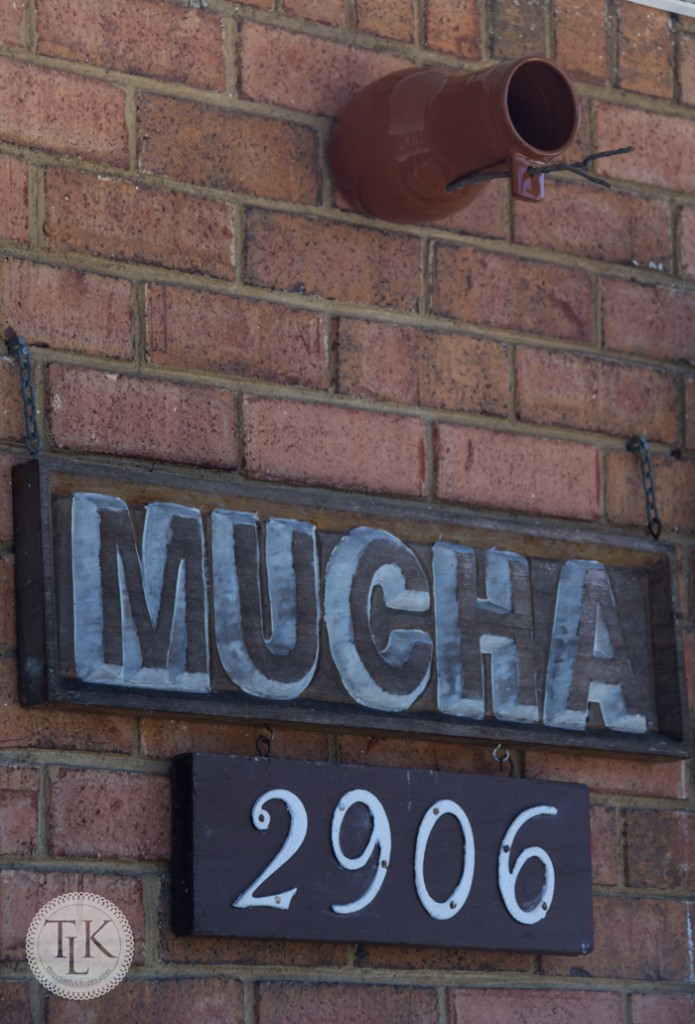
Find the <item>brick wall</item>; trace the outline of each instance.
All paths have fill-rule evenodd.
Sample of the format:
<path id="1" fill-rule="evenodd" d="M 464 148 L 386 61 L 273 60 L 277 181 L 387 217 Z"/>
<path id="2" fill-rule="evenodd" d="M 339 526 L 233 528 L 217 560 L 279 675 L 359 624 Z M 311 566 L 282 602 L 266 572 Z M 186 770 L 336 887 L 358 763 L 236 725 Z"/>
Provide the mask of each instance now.
<path id="1" fill-rule="evenodd" d="M 166 0 L 0 0 L 0 324 L 26 336 L 36 358 L 41 427 L 48 450 L 199 465 L 233 474 L 605 524 L 642 536 L 644 507 L 636 458 L 624 451 L 625 439 L 641 431 L 651 440 L 665 539 L 678 546 L 690 704 L 695 705 L 695 23 L 619 0 L 215 0 L 190 6 Z M 0 359 L 0 1013 L 5 1024 L 111 1021 L 170 1022 L 417 1024 L 531 1024 L 685 1024 L 695 1019 L 695 813 L 691 762 L 657 764 L 568 753 L 514 752 L 519 771 L 530 778 L 585 781 L 592 790 L 596 950 L 585 958 L 392 947 L 175 938 L 168 923 L 168 758 L 186 749 L 253 755 L 255 730 L 232 724 L 19 708 L 16 690 L 10 466 L 24 457 L 17 366 Z M 332 190 L 324 151 L 332 117 L 359 86 L 398 67 L 425 63 L 458 68 L 534 53 L 558 59 L 578 86 L 584 121 L 572 155 L 630 144 L 636 152 L 602 164 L 618 186 L 609 192 L 568 177 L 548 181 L 543 205 L 511 204 L 505 185 L 493 183 L 481 201 L 437 226 L 391 226 L 354 214 Z M 128 979 L 105 998 L 79 1005 L 48 995 L 31 977 L 22 948 L 29 920 L 49 898 L 79 888 L 103 894 L 122 908 L 135 932 L 136 954 Z M 495 768 L 487 750 L 454 744 L 278 730 L 277 756 L 485 772 Z"/>

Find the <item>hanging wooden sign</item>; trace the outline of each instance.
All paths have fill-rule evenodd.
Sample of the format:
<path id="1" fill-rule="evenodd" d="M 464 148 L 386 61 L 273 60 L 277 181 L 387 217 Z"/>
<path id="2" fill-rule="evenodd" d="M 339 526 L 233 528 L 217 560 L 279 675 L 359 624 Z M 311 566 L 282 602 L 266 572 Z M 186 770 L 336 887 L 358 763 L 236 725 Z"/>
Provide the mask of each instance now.
<path id="1" fill-rule="evenodd" d="M 174 836 L 172 893 L 175 931 L 180 934 L 389 943 L 578 954 L 592 949 L 591 877 L 588 788 L 580 785 L 460 774 L 320 764 L 189 753 L 174 760 Z"/>
<path id="2" fill-rule="evenodd" d="M 678 756 L 688 755 L 680 655 L 674 621 L 672 554 L 665 546 L 596 529 L 560 530 L 435 506 L 224 480 L 211 476 L 142 471 L 44 458 L 14 469 L 17 597 L 22 702 L 84 704 L 388 732 L 392 731 Z"/>

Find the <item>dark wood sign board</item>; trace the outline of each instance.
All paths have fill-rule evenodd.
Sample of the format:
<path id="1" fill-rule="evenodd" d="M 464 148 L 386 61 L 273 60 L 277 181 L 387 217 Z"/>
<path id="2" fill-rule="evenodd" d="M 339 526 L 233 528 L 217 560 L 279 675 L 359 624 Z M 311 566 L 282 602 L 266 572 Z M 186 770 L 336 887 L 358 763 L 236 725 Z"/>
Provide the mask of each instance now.
<path id="1" fill-rule="evenodd" d="M 673 551 L 645 539 L 595 528 L 550 527 L 436 505 L 266 485 L 215 474 L 137 470 L 117 465 L 50 457 L 16 467 L 13 474 L 21 700 L 27 705 L 44 703 L 144 710 L 385 733 L 392 732 L 678 757 L 689 756 L 681 650 L 677 633 Z"/>
<path id="2" fill-rule="evenodd" d="M 593 943 L 588 789 L 582 785 L 460 774 L 283 761 L 190 753 L 174 759 L 173 914 L 177 934 L 406 944 L 572 954 L 589 952 Z"/>

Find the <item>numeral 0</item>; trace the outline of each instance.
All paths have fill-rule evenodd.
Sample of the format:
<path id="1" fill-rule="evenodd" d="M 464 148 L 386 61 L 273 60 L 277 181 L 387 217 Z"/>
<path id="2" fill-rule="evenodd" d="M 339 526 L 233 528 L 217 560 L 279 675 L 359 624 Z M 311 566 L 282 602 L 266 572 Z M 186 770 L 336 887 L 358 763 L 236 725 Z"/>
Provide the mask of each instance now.
<path id="1" fill-rule="evenodd" d="M 416 843 L 414 869 L 417 894 L 425 910 L 436 920 L 446 920 L 458 913 L 465 903 L 471 890 L 475 867 L 475 844 L 472 828 L 468 817 L 459 805 L 452 801 L 445 799 L 437 802 L 431 806 L 422 819 L 418 832 Z M 459 883 L 448 898 L 440 902 L 433 899 L 426 887 L 424 876 L 424 860 L 429 838 L 436 823 L 446 815 L 451 815 L 458 821 L 465 842 L 463 871 Z"/>

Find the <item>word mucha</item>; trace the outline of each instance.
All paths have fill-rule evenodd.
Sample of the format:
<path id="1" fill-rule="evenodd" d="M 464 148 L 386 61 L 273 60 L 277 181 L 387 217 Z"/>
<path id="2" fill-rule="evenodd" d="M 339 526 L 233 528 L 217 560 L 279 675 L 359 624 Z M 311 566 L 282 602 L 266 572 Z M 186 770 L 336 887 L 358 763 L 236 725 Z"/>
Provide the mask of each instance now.
<path id="1" fill-rule="evenodd" d="M 626 608 L 633 606 L 647 620 L 644 598 L 631 580 L 622 581 L 597 559 L 542 560 L 493 547 L 479 550 L 447 539 L 409 545 L 386 529 L 361 525 L 341 534 L 321 531 L 313 523 L 221 507 L 207 511 L 174 502 L 154 501 L 133 511 L 123 498 L 101 493 L 79 492 L 71 495 L 72 652 L 75 675 L 84 682 L 184 693 L 237 690 L 255 699 L 285 703 L 311 699 L 315 693 L 378 712 L 401 713 L 432 705 L 442 715 L 474 720 L 492 717 L 505 723 L 539 723 L 575 732 L 596 724 L 617 732 L 643 734 L 649 727 L 648 677 L 640 647 L 630 649 L 623 626 Z"/>

